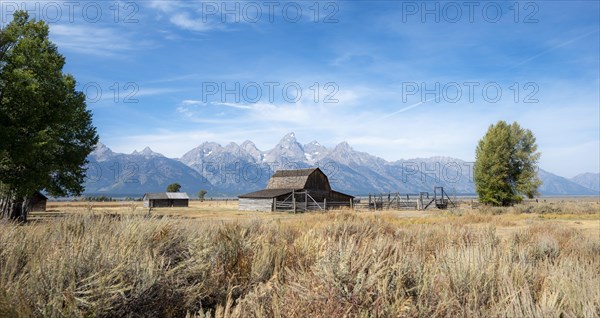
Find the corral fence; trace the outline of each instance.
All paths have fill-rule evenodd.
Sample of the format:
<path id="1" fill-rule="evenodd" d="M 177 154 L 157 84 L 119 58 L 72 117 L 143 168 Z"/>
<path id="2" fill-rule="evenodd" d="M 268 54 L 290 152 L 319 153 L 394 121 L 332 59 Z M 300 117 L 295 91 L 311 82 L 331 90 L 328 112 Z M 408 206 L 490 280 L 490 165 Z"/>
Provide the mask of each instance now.
<path id="1" fill-rule="evenodd" d="M 435 187 L 433 194 L 426 192 L 420 192 L 416 194 L 401 194 L 400 192 L 383 194 L 370 194 L 365 198 L 357 198 L 346 201 L 333 201 L 326 198 L 316 198 L 306 191 L 295 191 L 282 200 L 274 200 L 273 205 L 275 211 L 301 212 L 319 210 L 324 211 L 330 209 L 346 207 L 357 210 L 425 210 L 431 207 L 435 207 L 439 209 L 446 209 L 449 207 L 456 207 L 456 198 L 451 199 L 442 187 Z"/>
<path id="2" fill-rule="evenodd" d="M 345 207 L 353 208 L 354 204 L 353 200 L 341 201 L 328 200 L 327 198 L 316 198 L 306 191 L 294 191 L 294 192 L 282 200 L 275 200 L 274 205 L 274 211 L 302 212 L 319 210 L 324 211 L 330 209 Z"/>
<path id="3" fill-rule="evenodd" d="M 443 188 L 444 187 L 435 187 L 433 194 L 426 192 L 422 192 L 410 194 L 401 194 L 400 192 L 390 193 L 369 194 L 368 197 L 361 201 L 354 204 L 354 207 L 358 209 L 369 210 L 424 210 L 432 206 L 434 206 L 440 209 L 445 209 L 449 207 L 456 207 L 456 199 L 451 199 Z"/>

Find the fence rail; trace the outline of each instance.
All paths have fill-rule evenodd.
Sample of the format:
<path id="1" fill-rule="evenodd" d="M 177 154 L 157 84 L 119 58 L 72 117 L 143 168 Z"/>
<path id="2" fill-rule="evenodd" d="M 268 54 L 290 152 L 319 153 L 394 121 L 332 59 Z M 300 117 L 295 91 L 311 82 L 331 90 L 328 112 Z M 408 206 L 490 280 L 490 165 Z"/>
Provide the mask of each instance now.
<path id="1" fill-rule="evenodd" d="M 426 209 L 431 205 L 443 210 L 449 206 L 457 207 L 455 203 L 456 199 L 452 200 L 441 187 L 435 187 L 432 197 L 428 192 L 421 192 L 417 194 L 384 193 L 376 194 L 369 194 L 365 200 L 366 202 L 356 199 L 347 201 L 328 201 L 325 199 L 317 200 L 306 191 L 293 192 L 283 200 L 274 202 L 274 211 L 287 211 L 302 212 L 312 210 L 323 210 L 342 207 L 348 207 L 352 209 L 367 210 L 398 210 L 413 209 L 422 210 Z"/>

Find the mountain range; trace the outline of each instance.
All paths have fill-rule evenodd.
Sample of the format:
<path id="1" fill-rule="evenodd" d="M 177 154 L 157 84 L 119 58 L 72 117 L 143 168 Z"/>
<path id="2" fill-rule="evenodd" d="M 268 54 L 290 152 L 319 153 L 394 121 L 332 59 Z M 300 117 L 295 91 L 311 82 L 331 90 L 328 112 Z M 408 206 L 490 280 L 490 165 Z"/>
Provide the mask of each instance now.
<path id="1" fill-rule="evenodd" d="M 223 146 L 214 142 L 205 142 L 184 154 L 181 158 L 168 158 L 148 148 L 128 154 L 116 153 L 100 142 L 94 151 L 90 154 L 85 185 L 87 195 L 133 196 L 138 197 L 147 192 L 164 192 L 168 184 L 176 182 L 182 186 L 182 190 L 193 196 L 201 189 L 208 191 L 208 196 L 233 196 L 265 188 L 269 178 L 276 170 L 315 167 L 319 167 L 327 174 L 334 189 L 354 195 L 394 192 L 407 193 L 432 192 L 434 186 L 442 186 L 451 194 L 470 195 L 475 193 L 472 170 L 473 163 L 450 157 L 440 157 L 405 159 L 390 162 L 367 153 L 354 150 L 346 141 L 332 147 L 326 147 L 315 141 L 303 145 L 298 142 L 294 133 L 289 133 L 272 149 L 264 151 L 258 149 L 252 141 L 246 141 L 239 145 L 233 142 Z M 541 169 L 538 174 L 543 183 L 539 190 L 544 195 L 599 195 L 600 173 L 584 173 L 569 180 Z"/>

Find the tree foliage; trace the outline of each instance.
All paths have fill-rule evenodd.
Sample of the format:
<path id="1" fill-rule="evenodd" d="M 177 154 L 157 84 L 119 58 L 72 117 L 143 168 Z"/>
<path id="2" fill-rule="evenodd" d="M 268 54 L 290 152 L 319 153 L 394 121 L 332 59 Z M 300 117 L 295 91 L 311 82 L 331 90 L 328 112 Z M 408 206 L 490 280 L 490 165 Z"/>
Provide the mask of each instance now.
<path id="1" fill-rule="evenodd" d="M 200 201 L 204 201 L 205 197 L 207 193 L 207 191 L 203 189 L 200 189 L 198 193 L 198 197 Z"/>
<path id="2" fill-rule="evenodd" d="M 166 190 L 168 192 L 179 192 L 181 188 L 181 185 L 178 183 L 173 183 L 169 185 L 168 186 Z"/>
<path id="3" fill-rule="evenodd" d="M 515 122 L 510 125 L 503 121 L 499 122 L 490 126 L 485 136 L 480 140 L 476 150 L 476 159 L 474 170 L 475 187 L 481 202 L 496 205 L 509 205 L 519 201 L 525 196 L 531 198 L 537 194 L 537 190 L 541 183 L 537 175 L 537 162 L 541 156 L 537 150 L 536 139 L 531 131 L 521 128 L 519 124 Z"/>
<path id="4" fill-rule="evenodd" d="M 92 123 L 92 114 L 86 107 L 84 93 L 75 90 L 76 82 L 74 77 L 62 71 L 65 61 L 64 57 L 58 53 L 57 47 L 49 39 L 49 27 L 45 22 L 32 20 L 25 11 L 19 11 L 14 14 L 13 19 L 5 28 L 0 29 L 0 214 L 4 217 L 26 219 L 28 203 L 27 197 L 35 191 L 44 190 L 55 196 L 78 195 L 84 190 L 82 184 L 85 177 L 85 166 L 87 156 L 93 149 L 98 140 L 96 130 Z"/>

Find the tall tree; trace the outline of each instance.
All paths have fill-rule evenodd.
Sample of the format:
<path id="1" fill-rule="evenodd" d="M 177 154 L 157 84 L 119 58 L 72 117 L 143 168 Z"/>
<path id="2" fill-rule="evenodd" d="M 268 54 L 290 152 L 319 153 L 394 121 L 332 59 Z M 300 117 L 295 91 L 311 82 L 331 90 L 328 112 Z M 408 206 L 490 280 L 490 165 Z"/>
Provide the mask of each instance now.
<path id="1" fill-rule="evenodd" d="M 181 185 L 178 183 L 173 183 L 169 185 L 168 186 L 166 190 L 168 191 L 166 192 L 179 192 L 181 188 Z"/>
<path id="2" fill-rule="evenodd" d="M 207 193 L 207 191 L 203 189 L 201 189 L 200 191 L 199 189 L 198 196 L 199 199 L 202 203 L 205 199 L 205 197 Z"/>
<path id="3" fill-rule="evenodd" d="M 32 20 L 25 11 L 19 11 L 14 14 L 13 19 L 5 28 L 0 29 L 0 217 L 25 221 L 30 207 L 28 197 L 36 191 L 43 190 L 54 196 L 79 195 L 83 191 L 86 157 L 93 149 L 98 140 L 91 113 L 86 107 L 84 93 L 75 90 L 76 81 L 71 75 L 61 72 L 66 61 L 58 52 L 57 47 L 48 39 L 49 27 L 45 22 Z"/>
<path id="4" fill-rule="evenodd" d="M 536 195 L 541 182 L 538 178 L 536 169 L 540 154 L 537 150 L 536 140 L 531 130 L 523 129 L 516 121 L 510 125 L 503 121 L 490 126 L 485 136 L 480 140 L 476 150 L 476 160 L 474 168 L 474 177 L 476 189 L 481 202 L 496 205 L 509 205 L 519 201 L 525 196 L 531 198 Z"/>

